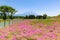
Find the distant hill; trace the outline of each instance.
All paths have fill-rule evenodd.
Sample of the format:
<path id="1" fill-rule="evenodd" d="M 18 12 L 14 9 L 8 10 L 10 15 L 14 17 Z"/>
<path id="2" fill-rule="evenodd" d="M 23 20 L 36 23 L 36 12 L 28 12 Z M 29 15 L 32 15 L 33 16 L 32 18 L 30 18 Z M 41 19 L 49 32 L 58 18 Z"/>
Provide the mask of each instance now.
<path id="1" fill-rule="evenodd" d="M 37 13 L 31 12 L 25 12 L 21 14 L 16 15 L 18 16 L 22 16 L 31 15 L 35 15 L 36 17 Z"/>

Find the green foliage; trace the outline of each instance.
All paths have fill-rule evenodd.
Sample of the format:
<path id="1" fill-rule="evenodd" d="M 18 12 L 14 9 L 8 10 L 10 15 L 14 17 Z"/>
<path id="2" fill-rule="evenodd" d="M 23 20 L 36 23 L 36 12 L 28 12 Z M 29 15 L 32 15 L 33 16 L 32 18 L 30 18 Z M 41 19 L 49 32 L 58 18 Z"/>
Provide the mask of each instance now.
<path id="1" fill-rule="evenodd" d="M 13 8 L 9 6 L 3 5 L 4 6 L 0 6 L 0 12 L 3 13 L 3 18 L 5 19 L 6 16 L 8 16 L 12 19 L 11 15 L 12 17 L 14 13 L 15 15 L 16 10 Z"/>
<path id="2" fill-rule="evenodd" d="M 37 17 L 36 15 L 36 19 L 42 19 L 44 17 L 42 15 L 38 15 Z"/>
<path id="3" fill-rule="evenodd" d="M 29 19 L 35 19 L 35 15 L 29 15 Z"/>
<path id="4" fill-rule="evenodd" d="M 25 18 L 26 19 L 28 19 L 30 17 L 26 15 Z"/>
<path id="5" fill-rule="evenodd" d="M 11 16 L 9 16 L 12 21 L 13 17 L 12 14 Z"/>
<path id="6" fill-rule="evenodd" d="M 13 8 L 9 6 L 3 5 L 4 6 L 0 6 L 0 13 L 2 13 L 0 16 L 2 16 L 2 17 L 4 21 L 4 28 L 5 26 L 5 20 L 8 18 L 6 17 L 10 17 L 10 19 L 14 19 L 12 17 L 14 13 L 15 15 L 16 10 Z"/>
<path id="7" fill-rule="evenodd" d="M 47 18 L 47 14 L 43 14 L 43 19 L 46 19 Z"/>
<path id="8" fill-rule="evenodd" d="M 3 20 L 6 20 L 7 18 L 5 12 L 3 15 Z"/>
<path id="9" fill-rule="evenodd" d="M 47 17 L 47 15 L 45 13 L 42 17 L 42 15 L 36 15 L 38 16 L 33 15 L 29 15 L 28 17 L 26 14 L 25 19 L 46 19 Z"/>

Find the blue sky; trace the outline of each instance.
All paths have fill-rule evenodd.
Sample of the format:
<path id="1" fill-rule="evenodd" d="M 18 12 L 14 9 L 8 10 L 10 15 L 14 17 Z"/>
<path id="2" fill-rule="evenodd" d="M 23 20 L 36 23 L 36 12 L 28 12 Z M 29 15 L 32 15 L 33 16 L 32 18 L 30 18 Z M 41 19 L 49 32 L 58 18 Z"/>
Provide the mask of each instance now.
<path id="1" fill-rule="evenodd" d="M 60 0 L 0 0 L 0 7 L 2 5 L 6 5 L 10 6 L 14 8 L 18 11 L 15 15 L 19 15 L 24 13 L 25 12 L 34 12 L 38 14 L 36 15 L 43 15 L 45 13 L 50 16 L 54 16 L 60 14 Z"/>

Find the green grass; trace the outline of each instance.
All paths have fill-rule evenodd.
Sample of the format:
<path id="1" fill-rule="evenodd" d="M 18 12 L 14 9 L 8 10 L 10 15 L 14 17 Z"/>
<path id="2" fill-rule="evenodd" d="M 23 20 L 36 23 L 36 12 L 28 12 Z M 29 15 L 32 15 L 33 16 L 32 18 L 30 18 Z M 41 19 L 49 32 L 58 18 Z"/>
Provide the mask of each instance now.
<path id="1" fill-rule="evenodd" d="M 57 20 L 45 19 L 36 19 L 31 23 L 33 24 L 34 22 L 34 24 L 38 23 L 42 23 L 46 25 L 51 25 L 55 22 L 59 22 L 60 24 L 60 20 L 56 19 Z"/>

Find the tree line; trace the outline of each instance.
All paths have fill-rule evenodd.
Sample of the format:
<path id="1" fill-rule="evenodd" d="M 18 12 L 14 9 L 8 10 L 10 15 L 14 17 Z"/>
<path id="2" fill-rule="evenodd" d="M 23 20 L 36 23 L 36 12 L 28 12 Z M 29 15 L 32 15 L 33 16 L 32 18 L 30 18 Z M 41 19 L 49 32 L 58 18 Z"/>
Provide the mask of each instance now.
<path id="1" fill-rule="evenodd" d="M 23 19 L 46 19 L 47 18 L 47 14 L 42 14 L 44 15 L 38 15 L 34 16 L 36 15 L 32 15 L 20 16 L 15 16 L 12 18 L 16 19 L 14 18 L 18 19 L 16 18 Z"/>
<path id="2" fill-rule="evenodd" d="M 26 15 L 25 18 L 26 19 L 46 19 L 47 18 L 47 14 L 43 14 L 43 16 L 41 15 L 36 15 L 38 16 L 32 15 L 28 15 L 30 16 Z"/>

